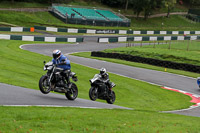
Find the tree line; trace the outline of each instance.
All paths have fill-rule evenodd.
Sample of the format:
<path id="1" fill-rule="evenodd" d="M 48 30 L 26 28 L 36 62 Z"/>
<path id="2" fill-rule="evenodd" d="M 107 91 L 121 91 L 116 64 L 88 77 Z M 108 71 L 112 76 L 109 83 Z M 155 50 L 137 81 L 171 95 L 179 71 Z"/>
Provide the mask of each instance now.
<path id="1" fill-rule="evenodd" d="M 119 7 L 121 8 L 123 6 L 125 10 L 125 12 L 128 8 L 133 10 L 133 11 L 137 16 L 138 18 L 142 11 L 144 14 L 144 18 L 147 19 L 152 13 L 155 9 L 166 7 L 168 11 L 167 16 L 168 18 L 169 16 L 171 11 L 174 7 L 176 3 L 182 4 L 186 4 L 190 6 L 191 7 L 200 7 L 200 0 L 87 0 L 88 2 L 92 1 L 96 1 L 103 4 L 113 7 Z M 46 3 L 52 4 L 53 3 L 63 3 L 67 4 L 74 0 L 4 0 L 7 1 L 11 1 L 12 3 L 17 2 L 27 2 Z"/>
<path id="2" fill-rule="evenodd" d="M 189 7 L 194 8 L 198 7 L 200 10 L 200 0 L 101 0 L 103 4 L 110 5 L 108 6 L 120 7 L 124 6 L 125 10 L 128 10 L 126 9 L 131 8 L 137 16 L 138 17 L 141 13 L 142 11 L 144 14 L 144 18 L 147 19 L 152 13 L 155 9 L 166 7 L 168 11 L 167 13 L 167 17 L 169 17 L 171 11 L 174 7 L 176 3 L 182 4 L 189 5 Z"/>

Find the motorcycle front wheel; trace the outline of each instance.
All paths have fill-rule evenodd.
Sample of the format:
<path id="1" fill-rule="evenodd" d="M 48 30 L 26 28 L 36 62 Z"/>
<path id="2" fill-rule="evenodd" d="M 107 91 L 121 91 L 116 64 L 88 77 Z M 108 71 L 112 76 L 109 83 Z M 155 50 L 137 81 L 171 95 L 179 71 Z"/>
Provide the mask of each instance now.
<path id="1" fill-rule="evenodd" d="M 89 96 L 92 101 L 95 101 L 97 98 L 97 93 L 95 91 L 97 90 L 93 87 L 91 87 L 89 91 Z"/>
<path id="2" fill-rule="evenodd" d="M 50 86 L 48 84 L 48 80 L 47 82 L 48 77 L 46 76 L 42 76 L 39 81 L 39 85 L 40 91 L 44 94 L 48 94 L 51 90 Z"/>
<path id="3" fill-rule="evenodd" d="M 78 94 L 78 89 L 76 85 L 77 84 L 72 83 L 70 90 L 66 93 L 65 92 L 65 97 L 66 95 L 67 99 L 71 100 L 75 100 L 77 98 Z"/>
<path id="4" fill-rule="evenodd" d="M 116 96 L 114 91 L 110 92 L 112 93 L 111 96 L 110 96 L 106 99 L 107 103 L 112 104 L 115 102 Z"/>

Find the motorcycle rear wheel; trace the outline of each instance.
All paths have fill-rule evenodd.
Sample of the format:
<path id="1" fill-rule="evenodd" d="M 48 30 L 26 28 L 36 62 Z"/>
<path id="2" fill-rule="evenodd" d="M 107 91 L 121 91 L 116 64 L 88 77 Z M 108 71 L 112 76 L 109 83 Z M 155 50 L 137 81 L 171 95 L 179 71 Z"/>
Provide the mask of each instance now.
<path id="1" fill-rule="evenodd" d="M 95 88 L 93 87 L 91 87 L 89 91 L 89 96 L 92 101 L 95 101 L 97 98 L 98 97 L 96 93 L 95 92 Z"/>
<path id="2" fill-rule="evenodd" d="M 46 76 L 42 76 L 39 81 L 39 85 L 40 91 L 44 94 L 48 94 L 51 90 L 50 86 L 48 85 L 47 84 L 48 81 L 47 80 L 48 77 Z"/>
<path id="3" fill-rule="evenodd" d="M 66 96 L 68 100 L 75 100 L 77 98 L 78 94 L 78 89 L 76 85 L 77 84 L 72 83 L 70 90 L 70 92 L 69 90 L 66 94 L 65 92 L 65 96 Z"/>
<path id="4" fill-rule="evenodd" d="M 116 96 L 114 91 L 113 90 L 111 96 L 108 96 L 110 97 L 106 99 L 107 103 L 109 104 L 113 104 L 115 102 Z"/>

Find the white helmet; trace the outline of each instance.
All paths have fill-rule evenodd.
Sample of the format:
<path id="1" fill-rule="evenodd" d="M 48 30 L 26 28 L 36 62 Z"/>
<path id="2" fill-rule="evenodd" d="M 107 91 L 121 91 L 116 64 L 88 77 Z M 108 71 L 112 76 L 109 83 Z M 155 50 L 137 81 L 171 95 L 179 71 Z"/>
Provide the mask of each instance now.
<path id="1" fill-rule="evenodd" d="M 100 70 L 100 74 L 103 75 L 106 73 L 106 69 L 105 68 L 101 68 Z"/>
<path id="2" fill-rule="evenodd" d="M 55 60 L 59 58 L 61 55 L 61 51 L 59 50 L 54 50 L 52 55 Z"/>

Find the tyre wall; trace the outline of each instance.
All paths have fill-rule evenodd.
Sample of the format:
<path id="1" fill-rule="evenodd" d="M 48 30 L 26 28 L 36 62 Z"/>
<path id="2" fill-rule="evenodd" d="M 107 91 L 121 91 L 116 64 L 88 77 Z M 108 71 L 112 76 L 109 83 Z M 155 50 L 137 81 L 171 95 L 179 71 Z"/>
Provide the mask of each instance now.
<path id="1" fill-rule="evenodd" d="M 179 63 L 168 61 L 161 60 L 149 58 L 142 57 L 129 55 L 116 53 L 108 53 L 93 51 L 92 53 L 91 51 L 91 56 L 99 57 L 112 58 L 124 60 L 129 61 L 141 63 L 148 64 L 156 66 L 158 66 L 162 67 L 175 69 L 187 71 L 191 72 L 200 73 L 200 66 L 188 64 L 183 63 Z"/>

